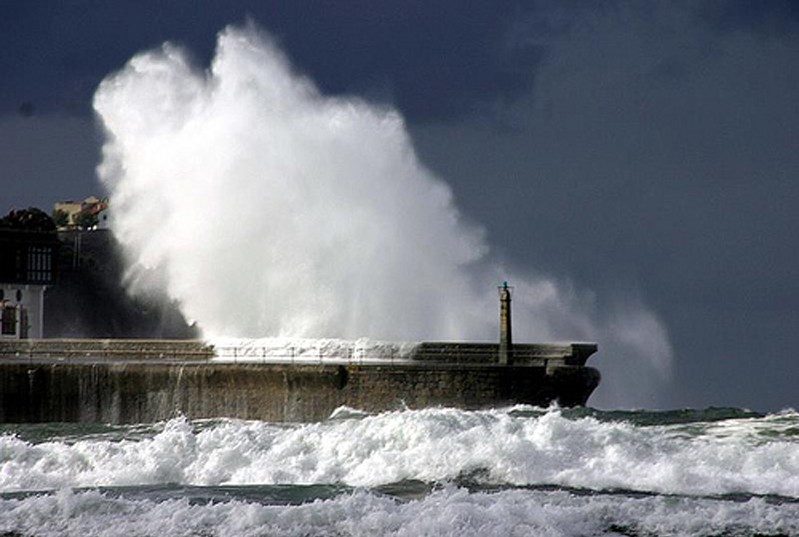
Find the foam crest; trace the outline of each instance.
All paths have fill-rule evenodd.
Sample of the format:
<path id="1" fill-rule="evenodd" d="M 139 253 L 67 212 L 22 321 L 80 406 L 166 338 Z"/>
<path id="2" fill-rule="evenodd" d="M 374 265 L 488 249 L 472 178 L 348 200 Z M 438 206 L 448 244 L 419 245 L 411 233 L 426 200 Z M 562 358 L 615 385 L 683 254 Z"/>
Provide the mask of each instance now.
<path id="1" fill-rule="evenodd" d="M 713 423 L 639 427 L 627 422 L 605 422 L 589 417 L 573 419 L 554 409 L 533 417 L 518 417 L 518 410 L 471 412 L 447 409 L 431 409 L 349 417 L 316 424 L 281 426 L 261 422 L 225 421 L 193 425 L 184 419 L 171 420 L 154 436 L 135 440 L 86 439 L 67 444 L 61 440 L 32 444 L 11 436 L 0 437 L 0 489 L 7 491 L 54 488 L 67 486 L 132 485 L 175 483 L 198 485 L 311 484 L 337 483 L 371 487 L 408 480 L 439 482 L 474 474 L 487 483 L 521 485 L 555 485 L 596 489 L 621 489 L 695 495 L 746 493 L 799 498 L 799 440 L 794 433 L 799 419 L 795 414 Z M 778 421 L 776 428 L 767 423 Z"/>
<path id="2" fill-rule="evenodd" d="M 636 498 L 614 495 L 574 495 L 559 491 L 549 492 L 514 490 L 492 493 L 472 493 L 455 487 L 447 487 L 418 500 L 400 503 L 388 497 L 360 491 L 328 500 L 293 506 L 278 506 L 240 501 L 196 504 L 183 500 L 158 501 L 117 498 L 94 491 L 74 493 L 66 489 L 55 494 L 21 499 L 0 499 L 0 528 L 26 535 L 263 535 L 286 536 L 330 535 L 443 536 L 530 535 L 553 536 L 578 535 L 792 535 L 799 532 L 799 504 L 770 504 L 760 499 L 739 502 L 702 499 L 654 497 Z"/>

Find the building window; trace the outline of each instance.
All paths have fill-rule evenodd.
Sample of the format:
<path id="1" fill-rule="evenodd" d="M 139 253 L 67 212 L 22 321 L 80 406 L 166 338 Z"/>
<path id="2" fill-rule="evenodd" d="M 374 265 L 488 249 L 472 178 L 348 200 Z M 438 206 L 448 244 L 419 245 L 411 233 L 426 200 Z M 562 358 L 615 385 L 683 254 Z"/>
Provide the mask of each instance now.
<path id="1" fill-rule="evenodd" d="M 45 283 L 52 281 L 52 248 L 45 246 L 30 246 L 28 250 L 27 277 L 27 281 Z"/>
<path id="2" fill-rule="evenodd" d="M 26 308 L 20 308 L 20 338 L 25 339 L 29 337 L 30 322 L 29 321 L 28 313 Z"/>
<path id="3" fill-rule="evenodd" d="M 17 309 L 12 306 L 6 306 L 2 308 L 2 318 L 0 322 L 0 332 L 4 335 L 16 335 L 16 315 Z"/>

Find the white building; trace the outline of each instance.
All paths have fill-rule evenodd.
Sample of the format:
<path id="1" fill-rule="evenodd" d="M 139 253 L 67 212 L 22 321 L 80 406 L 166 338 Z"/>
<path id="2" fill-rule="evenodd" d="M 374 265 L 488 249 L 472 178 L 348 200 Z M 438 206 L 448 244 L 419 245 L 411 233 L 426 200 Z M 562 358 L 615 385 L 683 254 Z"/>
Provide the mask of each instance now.
<path id="1" fill-rule="evenodd" d="M 58 245 L 58 240 L 54 233 L 24 231 L 0 229 L 0 338 L 42 338 L 44 333 L 44 295 L 46 288 L 54 282 Z"/>
<path id="2" fill-rule="evenodd" d="M 1 284 L 0 289 L 0 317 L 0 337 L 16 339 L 43 338 L 44 314 L 44 293 L 47 286 L 43 285 L 23 285 Z"/>
<path id="3" fill-rule="evenodd" d="M 98 219 L 96 227 L 98 229 L 110 229 L 110 220 L 109 222 L 110 213 L 107 204 L 106 207 L 101 210 L 96 214 Z"/>

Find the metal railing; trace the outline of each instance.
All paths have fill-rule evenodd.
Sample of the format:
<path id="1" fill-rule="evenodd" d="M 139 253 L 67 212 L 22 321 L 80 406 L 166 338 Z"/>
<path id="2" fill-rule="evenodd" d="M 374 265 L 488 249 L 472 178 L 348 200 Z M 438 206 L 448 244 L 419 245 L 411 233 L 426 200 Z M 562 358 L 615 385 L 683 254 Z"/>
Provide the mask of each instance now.
<path id="1" fill-rule="evenodd" d="M 336 347 L 290 346 L 280 348 L 256 345 L 208 345 L 195 341 L 99 340 L 54 340 L 0 341 L 0 360 L 9 358 L 14 359 L 70 361 L 99 361 L 108 360 L 131 361 L 139 360 L 150 361 L 261 363 L 316 364 L 342 364 L 353 365 L 374 364 L 431 363 L 461 365 L 492 365 L 498 362 L 497 346 L 489 344 L 425 343 L 415 347 L 387 346 L 378 347 Z M 553 365 L 563 365 L 570 361 L 571 356 L 535 352 L 523 347 L 511 350 L 510 362 L 519 365 L 546 367 Z"/>
<path id="2" fill-rule="evenodd" d="M 397 348 L 376 350 L 359 348 L 331 349 L 307 347 L 288 347 L 280 349 L 263 346 L 215 346 L 213 361 L 229 361 L 235 363 L 279 363 L 302 364 L 348 364 L 352 365 L 373 364 L 415 364 L 432 363 L 462 365 L 490 365 L 499 363 L 497 349 L 453 345 L 438 347 L 427 344 L 429 346 L 407 350 Z M 511 360 L 516 359 L 518 365 L 545 367 L 552 365 L 565 363 L 567 356 L 557 356 L 537 355 L 522 352 L 517 355 L 511 354 Z"/>
<path id="3" fill-rule="evenodd" d="M 229 361 L 236 363 L 279 363 L 302 364 L 338 364 L 361 365 L 367 363 L 383 363 L 392 364 L 413 361 L 413 352 L 407 352 L 397 348 L 380 350 L 356 348 L 348 348 L 326 349 L 322 347 L 289 347 L 278 349 L 266 346 L 241 346 L 229 345 L 227 346 L 215 346 L 213 360 L 218 362 Z"/>
<path id="4" fill-rule="evenodd" d="M 198 341 L 175 341 L 117 340 L 52 339 L 30 340 L 10 340 L 0 340 L 0 359 L 37 359 L 62 361 L 73 359 L 85 360 L 90 359 L 134 360 L 138 359 L 147 360 L 167 359 L 172 360 L 200 360 L 212 358 L 213 349 Z"/>

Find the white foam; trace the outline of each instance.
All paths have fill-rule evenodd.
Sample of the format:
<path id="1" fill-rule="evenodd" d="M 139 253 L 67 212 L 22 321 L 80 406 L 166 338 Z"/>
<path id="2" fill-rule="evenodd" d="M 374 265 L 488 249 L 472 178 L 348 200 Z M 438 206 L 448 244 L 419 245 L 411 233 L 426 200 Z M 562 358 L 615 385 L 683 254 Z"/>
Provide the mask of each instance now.
<path id="1" fill-rule="evenodd" d="M 132 440 L 86 439 L 69 443 L 58 441 L 31 444 L 8 434 L 0 438 L 0 491 L 82 486 L 176 483 L 199 485 L 248 484 L 321 484 L 338 483 L 370 487 L 411 479 L 434 482 L 476 472 L 492 483 L 522 485 L 550 484 L 595 489 L 622 489 L 696 495 L 736 493 L 772 494 L 799 498 L 799 443 L 792 433 L 799 421 L 796 414 L 704 424 L 643 427 L 624 422 L 601 422 L 592 418 L 568 419 L 558 410 L 550 410 L 535 418 L 518 416 L 509 410 L 469 412 L 447 408 L 337 418 L 322 423 L 290 426 L 251 421 L 225 421 L 195 429 L 184 419 L 175 419 L 151 437 Z"/>
<path id="2" fill-rule="evenodd" d="M 742 502 L 660 497 L 636 498 L 604 495 L 583 496 L 560 492 L 516 490 L 493 493 L 470 493 L 463 489 L 448 487 L 415 501 L 402 502 L 363 491 L 297 506 L 273 506 L 237 501 L 199 505 L 183 500 L 152 501 L 145 499 L 112 498 L 95 491 L 75 493 L 66 489 L 52 495 L 30 497 L 20 500 L 0 500 L 0 529 L 28 535 L 47 536 L 55 535 L 114 536 L 146 535 L 238 535 L 305 536 L 309 535 L 452 536 L 494 536 L 657 535 L 661 536 L 778 534 L 795 535 L 799 532 L 799 504 L 773 505 L 758 499 Z"/>

